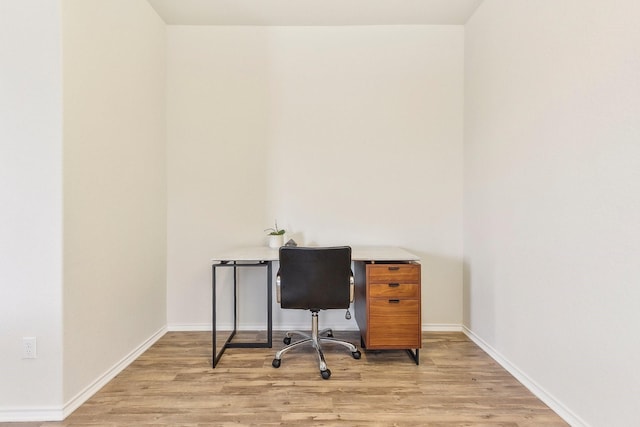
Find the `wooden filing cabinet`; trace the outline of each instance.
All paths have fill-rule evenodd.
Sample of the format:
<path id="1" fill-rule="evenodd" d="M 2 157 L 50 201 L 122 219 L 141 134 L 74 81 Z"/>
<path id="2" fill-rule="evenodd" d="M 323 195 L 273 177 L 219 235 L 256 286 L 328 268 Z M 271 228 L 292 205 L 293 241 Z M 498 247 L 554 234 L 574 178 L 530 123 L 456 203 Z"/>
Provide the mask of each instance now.
<path id="1" fill-rule="evenodd" d="M 403 349 L 408 350 L 415 362 L 419 364 L 419 350 L 421 346 L 421 264 L 411 262 L 403 263 L 379 263 L 355 262 L 355 282 L 356 286 L 355 305 L 355 314 L 357 323 L 360 330 L 362 347 L 369 350 L 380 350 Z"/>

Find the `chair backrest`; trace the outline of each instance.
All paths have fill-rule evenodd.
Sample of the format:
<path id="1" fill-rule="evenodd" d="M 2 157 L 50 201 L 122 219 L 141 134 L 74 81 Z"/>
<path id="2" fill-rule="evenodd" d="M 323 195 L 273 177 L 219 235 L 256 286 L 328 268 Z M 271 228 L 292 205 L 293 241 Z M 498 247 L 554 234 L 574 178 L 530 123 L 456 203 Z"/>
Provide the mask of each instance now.
<path id="1" fill-rule="evenodd" d="M 279 268 L 281 300 L 281 307 L 291 309 L 306 309 L 314 311 L 325 309 L 337 309 L 348 308 L 350 303 L 351 248 L 347 246 L 335 247 L 289 247 L 285 246 L 280 248 L 279 255 L 280 266 Z"/>

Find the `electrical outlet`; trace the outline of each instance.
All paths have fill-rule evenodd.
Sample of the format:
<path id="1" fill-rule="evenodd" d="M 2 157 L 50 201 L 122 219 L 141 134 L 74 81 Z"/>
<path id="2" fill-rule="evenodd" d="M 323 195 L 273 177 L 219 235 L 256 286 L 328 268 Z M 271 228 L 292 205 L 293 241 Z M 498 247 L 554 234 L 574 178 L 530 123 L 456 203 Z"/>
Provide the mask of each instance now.
<path id="1" fill-rule="evenodd" d="M 23 337 L 23 350 L 22 359 L 33 359 L 37 357 L 36 338 L 34 337 Z"/>

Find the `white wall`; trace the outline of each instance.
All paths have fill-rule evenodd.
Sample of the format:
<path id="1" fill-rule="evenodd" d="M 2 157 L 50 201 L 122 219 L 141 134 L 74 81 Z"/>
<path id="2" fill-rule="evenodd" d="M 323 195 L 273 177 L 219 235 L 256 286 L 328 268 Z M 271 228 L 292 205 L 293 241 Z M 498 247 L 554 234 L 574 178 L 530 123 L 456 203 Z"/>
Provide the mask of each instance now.
<path id="1" fill-rule="evenodd" d="M 639 288 L 640 219 L 640 50 L 640 3 L 633 1 L 602 2 L 595 0 L 534 1 L 486 0 L 465 27 L 465 323 L 472 332 L 548 393 L 548 401 L 566 408 L 565 415 L 577 425 L 610 426 L 635 426 L 640 418 L 640 379 Z"/>
<path id="2" fill-rule="evenodd" d="M 63 0 L 64 89 L 64 400 L 70 402 L 93 382 L 166 325 L 166 217 L 165 127 L 165 25 L 145 0 Z"/>
<path id="3" fill-rule="evenodd" d="M 34 410 L 39 418 L 51 416 L 62 402 L 62 125 L 60 12 L 58 3 L 38 0 L 13 1 L 0 0 L 0 296 L 0 419 L 19 419 L 26 412 Z M 24 336 L 37 337 L 37 359 L 22 359 L 22 340 Z"/>
<path id="4" fill-rule="evenodd" d="M 221 249 L 240 245 L 265 244 L 263 229 L 271 226 L 275 218 L 301 244 L 373 244 L 401 246 L 423 257 L 423 324 L 460 324 L 462 320 L 462 186 L 463 28 L 459 26 L 325 27 L 191 27 L 169 26 L 167 51 L 168 215 L 168 320 L 170 327 L 204 327 L 210 324 L 210 257 Z M 262 299 L 253 297 L 257 304 L 244 319 L 245 324 L 259 324 L 264 313 Z M 286 320 L 276 309 L 275 328 Z"/>

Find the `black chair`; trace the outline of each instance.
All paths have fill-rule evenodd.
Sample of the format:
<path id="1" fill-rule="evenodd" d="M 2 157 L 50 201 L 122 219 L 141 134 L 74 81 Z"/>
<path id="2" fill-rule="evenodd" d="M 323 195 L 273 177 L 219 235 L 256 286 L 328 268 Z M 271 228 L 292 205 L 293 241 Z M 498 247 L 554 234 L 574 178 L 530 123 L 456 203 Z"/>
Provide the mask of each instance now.
<path id="1" fill-rule="evenodd" d="M 285 347 L 276 353 L 272 366 L 276 368 L 280 367 L 282 355 L 293 348 L 309 343 L 316 349 L 322 379 L 328 379 L 331 373 L 326 364 L 321 343 L 333 343 L 342 345 L 350 350 L 354 359 L 362 357 L 356 346 L 348 342 L 333 338 L 333 333 L 331 329 L 318 330 L 318 311 L 326 309 L 348 309 L 354 294 L 354 281 L 351 269 L 351 248 L 347 246 L 315 248 L 303 247 L 280 247 L 279 256 L 280 266 L 276 280 L 277 300 L 283 309 L 297 309 L 310 310 L 312 315 L 311 335 L 296 330 L 287 332 L 284 339 Z M 304 336 L 302 340 L 291 343 L 292 334 Z M 347 318 L 351 317 L 347 310 Z"/>

